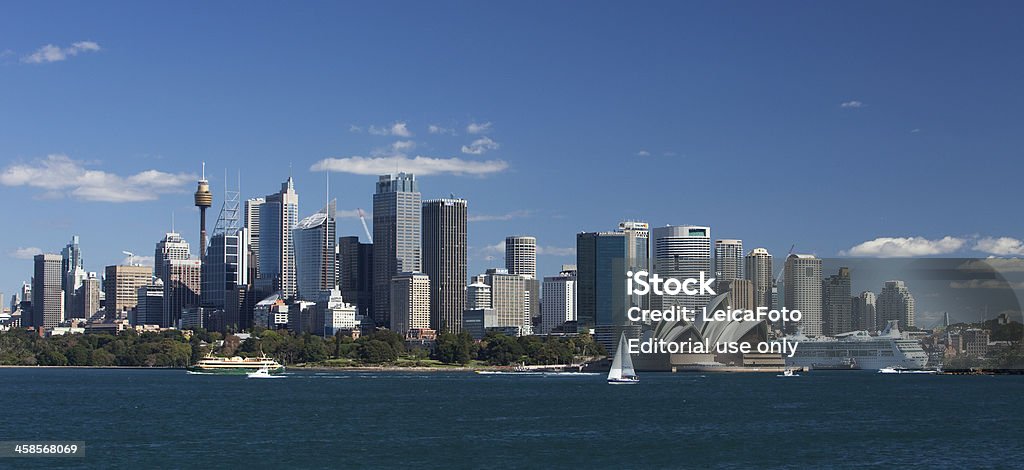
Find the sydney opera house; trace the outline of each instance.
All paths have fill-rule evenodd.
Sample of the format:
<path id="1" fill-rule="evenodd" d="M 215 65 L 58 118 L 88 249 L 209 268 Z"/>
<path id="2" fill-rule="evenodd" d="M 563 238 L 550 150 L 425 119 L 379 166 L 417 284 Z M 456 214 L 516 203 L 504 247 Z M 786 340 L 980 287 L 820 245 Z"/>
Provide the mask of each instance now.
<path id="1" fill-rule="evenodd" d="M 656 324 L 642 326 L 639 338 L 642 342 L 650 340 L 681 343 L 698 343 L 705 342 L 712 345 L 712 351 L 705 353 L 654 354 L 644 354 L 634 355 L 634 364 L 638 370 L 655 371 L 713 370 L 722 371 L 753 371 L 781 370 L 785 365 L 780 353 L 716 353 L 713 346 L 717 344 L 745 342 L 754 345 L 768 341 L 768 324 L 763 321 L 702 321 L 699 314 L 694 322 L 683 320 L 660 322 Z M 729 293 L 723 293 L 711 299 L 708 305 L 708 312 L 726 308 L 729 301 Z"/>

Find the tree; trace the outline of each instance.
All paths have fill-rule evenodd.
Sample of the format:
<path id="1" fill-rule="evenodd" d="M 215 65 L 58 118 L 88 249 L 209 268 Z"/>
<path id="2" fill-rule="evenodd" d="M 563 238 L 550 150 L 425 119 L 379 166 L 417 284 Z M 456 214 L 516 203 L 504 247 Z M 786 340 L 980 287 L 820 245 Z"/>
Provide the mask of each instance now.
<path id="1" fill-rule="evenodd" d="M 377 339 L 373 339 L 361 343 L 357 353 L 360 360 L 365 363 L 375 364 L 396 362 L 398 355 L 389 343 Z"/>
<path id="2" fill-rule="evenodd" d="M 502 334 L 489 334 L 484 340 L 482 349 L 480 351 L 480 359 L 492 364 L 503 365 L 508 365 L 513 363 L 517 363 L 523 360 L 524 352 L 522 347 L 516 339 Z"/>
<path id="3" fill-rule="evenodd" d="M 93 366 L 104 367 L 112 366 L 116 364 L 116 357 L 112 354 L 103 349 L 96 349 L 91 352 L 90 362 Z"/>
<path id="4" fill-rule="evenodd" d="M 472 359 L 474 351 L 474 343 L 471 336 L 466 332 L 462 332 L 458 334 L 445 333 L 443 332 L 437 337 L 433 354 L 433 358 L 449 364 L 466 364 Z"/>

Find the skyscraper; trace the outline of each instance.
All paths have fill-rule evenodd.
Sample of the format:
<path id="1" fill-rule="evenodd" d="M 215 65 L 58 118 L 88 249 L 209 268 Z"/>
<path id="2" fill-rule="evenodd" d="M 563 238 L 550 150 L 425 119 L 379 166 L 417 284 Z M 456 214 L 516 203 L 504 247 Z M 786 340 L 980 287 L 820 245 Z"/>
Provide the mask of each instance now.
<path id="1" fill-rule="evenodd" d="M 889 320 L 898 320 L 900 328 L 911 328 L 915 326 L 915 299 L 901 279 L 886 281 L 877 299 L 877 321 L 880 326 L 885 326 Z"/>
<path id="2" fill-rule="evenodd" d="M 505 238 L 505 267 L 510 274 L 524 275 L 528 278 L 536 278 L 536 257 L 537 253 L 536 238 L 531 236 L 510 236 Z"/>
<path id="3" fill-rule="evenodd" d="M 138 289 L 149 284 L 154 276 L 153 268 L 145 266 L 130 266 L 112 265 L 105 268 L 105 279 L 104 286 L 106 315 L 110 318 L 117 318 L 136 307 L 138 302 Z"/>
<path id="4" fill-rule="evenodd" d="M 257 297 L 265 297 L 279 290 L 286 299 L 294 298 L 297 290 L 293 237 L 293 230 L 298 222 L 298 209 L 299 199 L 294 187 L 294 180 L 290 176 L 281 186 L 280 192 L 266 196 L 264 204 L 259 205 L 259 277 L 257 283 Z"/>
<path id="5" fill-rule="evenodd" d="M 851 313 L 854 329 L 869 331 L 876 331 L 880 329 L 877 320 L 876 309 L 877 299 L 875 294 L 870 291 L 863 291 L 857 296 L 851 298 Z"/>
<path id="6" fill-rule="evenodd" d="M 70 242 L 62 251 L 62 289 L 64 293 L 65 304 L 64 309 L 66 318 L 82 318 L 86 315 L 81 308 L 83 306 L 80 291 L 87 274 L 83 267 L 82 256 L 79 241 L 79 237 L 75 234 Z"/>
<path id="7" fill-rule="evenodd" d="M 391 284 L 391 314 L 390 322 L 393 330 L 404 337 L 413 329 L 425 329 L 430 327 L 430 279 L 426 274 L 420 273 L 405 272 L 393 276 Z"/>
<path id="8" fill-rule="evenodd" d="M 822 297 L 823 305 L 823 333 L 827 336 L 833 336 L 853 330 L 851 292 L 851 278 L 849 268 L 841 266 L 837 274 L 828 277 L 824 280 Z"/>
<path id="9" fill-rule="evenodd" d="M 491 286 L 485 283 L 486 277 L 475 281 L 467 287 L 467 304 L 466 309 L 471 310 L 492 308 L 492 303 Z"/>
<path id="10" fill-rule="evenodd" d="M 715 241 L 714 255 L 715 257 L 715 276 L 718 282 L 725 282 L 745 278 L 744 268 L 745 267 L 742 240 L 736 239 L 719 239 Z"/>
<path id="11" fill-rule="evenodd" d="M 423 270 L 430 280 L 430 328 L 440 332 L 459 333 L 462 328 L 462 315 L 466 307 L 467 219 L 467 201 L 463 199 L 438 199 L 422 202 L 422 242 Z"/>
<path id="12" fill-rule="evenodd" d="M 64 318 L 64 293 L 62 289 L 62 281 L 64 277 L 62 267 L 62 256 L 58 254 L 39 254 L 34 256 L 34 272 L 32 290 L 32 321 L 30 326 L 37 327 L 52 328 L 60 325 Z"/>
<path id="13" fill-rule="evenodd" d="M 244 209 L 244 225 L 246 229 L 247 237 L 248 255 L 249 277 L 250 283 L 254 283 L 258 276 L 259 272 L 259 243 L 260 227 L 259 210 L 261 205 L 265 202 L 265 197 L 246 199 Z"/>
<path id="14" fill-rule="evenodd" d="M 491 287 L 491 308 L 495 310 L 496 320 L 496 326 L 517 330 L 520 336 L 532 335 L 532 323 L 526 303 L 525 276 L 510 274 L 507 269 L 488 269 L 484 276 L 484 282 Z"/>
<path id="15" fill-rule="evenodd" d="M 165 234 L 164 239 L 157 243 L 154 255 L 154 260 L 153 275 L 163 280 L 166 284 L 166 267 L 170 260 L 185 260 L 190 258 L 191 256 L 189 243 L 181 237 L 179 233 L 173 232 L 169 232 Z"/>
<path id="16" fill-rule="evenodd" d="M 225 189 L 223 202 L 202 265 L 202 283 L 201 306 L 213 309 L 225 309 L 228 302 L 228 292 L 237 286 L 248 284 L 248 235 L 240 220 L 241 213 L 239 192 Z"/>
<path id="17" fill-rule="evenodd" d="M 542 319 L 540 330 L 540 334 L 550 334 L 554 330 L 558 329 L 568 322 L 575 322 L 577 317 L 577 303 L 576 270 L 563 270 L 558 276 L 544 277 L 541 307 Z"/>
<path id="18" fill-rule="evenodd" d="M 336 202 L 332 200 L 320 211 L 301 220 L 293 231 L 298 298 L 302 300 L 314 302 L 321 298 L 321 292 L 329 292 L 337 288 L 335 219 L 336 215 Z M 322 323 L 318 332 L 322 334 Z"/>
<path id="19" fill-rule="evenodd" d="M 151 282 L 137 289 L 137 295 L 138 300 L 135 312 L 136 312 L 133 325 L 160 325 L 164 322 L 163 313 L 163 302 L 164 286 L 162 281 L 158 278 L 154 278 Z"/>
<path id="20" fill-rule="evenodd" d="M 745 277 L 752 282 L 756 307 L 760 307 L 777 308 L 772 303 L 772 279 L 773 275 L 772 256 L 765 248 L 755 248 L 748 253 L 745 260 Z"/>
<path id="21" fill-rule="evenodd" d="M 197 308 L 199 305 L 201 289 L 201 261 L 197 259 L 189 259 L 183 260 L 173 259 L 168 261 L 165 270 L 163 305 L 163 313 L 164 319 L 160 326 L 169 327 L 178 327 L 184 310 Z"/>
<path id="22" fill-rule="evenodd" d="M 684 225 L 675 226 L 656 227 L 652 230 L 653 246 L 652 253 L 653 271 L 664 278 L 676 278 L 682 281 L 689 278 L 699 278 L 702 271 L 706 278 L 714 277 L 711 268 L 711 248 L 710 227 Z M 710 296 L 705 294 L 689 295 L 681 292 L 677 296 L 665 295 L 660 298 L 660 309 L 672 306 L 681 306 L 695 310 L 703 308 L 710 300 Z"/>
<path id="23" fill-rule="evenodd" d="M 338 238 L 338 246 L 339 286 L 344 299 L 355 306 L 357 315 L 373 319 L 373 243 L 361 243 L 358 236 L 348 236 Z"/>
<path id="24" fill-rule="evenodd" d="M 804 334 L 811 337 L 823 335 L 822 306 L 822 260 L 812 255 L 806 254 L 792 254 L 787 257 L 785 266 L 784 283 L 784 297 L 785 307 L 790 310 L 800 310 L 802 319 L 796 324 L 785 325 L 790 332 L 799 327 Z"/>
<path id="25" fill-rule="evenodd" d="M 88 320 L 98 319 L 96 314 L 100 311 L 100 303 L 101 281 L 95 272 L 90 272 L 82 282 L 77 298 L 79 304 L 76 309 L 82 316 L 73 318 L 84 318 Z"/>
<path id="26" fill-rule="evenodd" d="M 621 232 L 583 232 L 577 234 L 577 310 L 578 332 L 585 333 L 599 325 L 625 324 L 626 300 L 625 280 L 627 271 L 625 256 L 625 234 Z"/>
<path id="27" fill-rule="evenodd" d="M 391 284 L 392 277 L 401 272 L 421 272 L 421 219 L 422 215 L 421 196 L 414 174 L 399 173 L 395 176 L 383 175 L 379 177 L 373 199 L 373 219 L 374 267 L 373 271 L 374 319 L 378 325 L 388 326 L 392 309 L 390 304 Z"/>

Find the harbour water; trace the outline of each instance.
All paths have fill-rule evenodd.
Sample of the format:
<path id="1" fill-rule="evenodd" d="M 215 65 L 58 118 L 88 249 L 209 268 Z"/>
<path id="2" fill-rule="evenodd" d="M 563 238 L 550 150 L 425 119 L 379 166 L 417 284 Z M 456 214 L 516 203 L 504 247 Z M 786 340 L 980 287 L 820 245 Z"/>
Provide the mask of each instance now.
<path id="1" fill-rule="evenodd" d="M 471 373 L 339 372 L 289 371 L 285 380 L 256 380 L 238 376 L 190 375 L 181 370 L 0 368 L 6 410 L 0 422 L 0 440 L 85 441 L 86 457 L 71 459 L 36 458 L 2 459 L 0 465 L 82 468 L 226 467 L 281 468 L 338 467 L 627 467 L 631 468 L 728 467 L 781 468 L 882 466 L 977 467 L 1019 467 L 1024 461 L 1024 376 L 971 376 L 881 375 L 868 372 L 813 372 L 794 379 L 767 374 L 643 374 L 639 384 L 628 387 L 607 386 L 604 376 L 479 375 Z"/>

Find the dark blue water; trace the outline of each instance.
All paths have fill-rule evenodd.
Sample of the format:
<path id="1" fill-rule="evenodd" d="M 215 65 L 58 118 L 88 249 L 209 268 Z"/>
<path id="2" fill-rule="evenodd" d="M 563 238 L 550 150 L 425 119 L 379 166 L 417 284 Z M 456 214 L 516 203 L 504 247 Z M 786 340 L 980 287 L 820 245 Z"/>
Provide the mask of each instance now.
<path id="1" fill-rule="evenodd" d="M 797 378 L 780 378 L 770 374 L 644 374 L 638 385 L 609 386 L 603 376 L 559 377 L 478 375 L 470 373 L 417 373 L 295 372 L 281 380 L 252 380 L 236 376 L 200 376 L 172 370 L 0 369 L 5 412 L 0 420 L 0 439 L 75 440 L 87 442 L 85 459 L 2 459 L 0 465 L 72 466 L 109 468 L 206 467 L 569 467 L 812 467 L 899 466 L 1018 467 L 1024 466 L 1024 377 L 956 376 L 885 376 L 864 372 L 816 372 Z"/>

